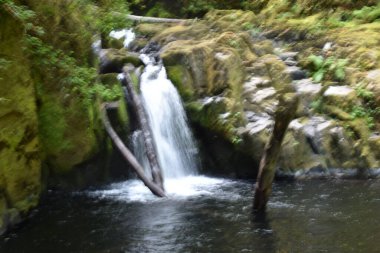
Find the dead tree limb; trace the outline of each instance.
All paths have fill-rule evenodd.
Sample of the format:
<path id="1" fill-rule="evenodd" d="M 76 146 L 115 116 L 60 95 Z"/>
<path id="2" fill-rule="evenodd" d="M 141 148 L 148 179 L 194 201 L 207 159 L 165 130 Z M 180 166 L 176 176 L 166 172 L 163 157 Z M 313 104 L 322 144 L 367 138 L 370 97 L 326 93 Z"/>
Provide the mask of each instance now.
<path id="1" fill-rule="evenodd" d="M 176 19 L 166 18 L 148 17 L 132 15 L 127 15 L 127 19 L 134 21 L 140 22 L 153 23 L 176 23 L 187 22 L 191 22 L 195 20 L 189 19 Z"/>
<path id="2" fill-rule="evenodd" d="M 137 119 L 139 122 L 140 127 L 142 132 L 147 155 L 150 165 L 152 173 L 153 182 L 160 186 L 163 191 L 164 189 L 163 184 L 163 180 L 160 167 L 157 156 L 156 147 L 152 135 L 151 130 L 149 126 L 148 119 L 140 98 L 138 94 L 136 94 L 131 77 L 127 69 L 124 69 L 123 72 L 124 72 L 125 84 L 128 92 L 132 101 L 131 101 L 134 106 L 136 110 Z"/>
<path id="3" fill-rule="evenodd" d="M 154 183 L 145 175 L 143 167 L 142 167 L 134 156 L 124 144 L 115 131 L 112 127 L 107 114 L 106 107 L 107 109 L 107 104 L 103 104 L 101 108 L 101 116 L 105 129 L 115 145 L 119 150 L 123 156 L 132 167 L 132 168 L 136 173 L 137 175 L 150 190 L 153 194 L 159 197 L 165 197 L 166 195 L 162 188 L 158 185 Z"/>
<path id="4" fill-rule="evenodd" d="M 255 188 L 253 210 L 257 212 L 261 212 L 265 210 L 270 195 L 272 191 L 272 183 L 275 175 L 276 165 L 279 155 L 281 149 L 281 145 L 290 122 L 294 117 L 297 108 L 298 100 L 295 93 L 285 93 L 280 99 L 280 103 L 275 115 L 275 125 L 270 139 L 266 145 L 260 162 L 259 171 Z"/>

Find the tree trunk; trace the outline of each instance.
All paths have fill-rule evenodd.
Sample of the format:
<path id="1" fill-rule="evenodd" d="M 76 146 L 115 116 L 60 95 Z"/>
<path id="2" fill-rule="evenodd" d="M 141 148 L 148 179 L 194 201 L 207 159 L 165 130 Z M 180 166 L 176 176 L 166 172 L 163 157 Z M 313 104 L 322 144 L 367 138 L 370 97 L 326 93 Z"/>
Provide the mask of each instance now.
<path id="1" fill-rule="evenodd" d="M 279 106 L 275 115 L 275 125 L 271 137 L 264 150 L 264 152 L 260 162 L 259 171 L 256 184 L 254 198 L 254 203 L 253 207 L 254 211 L 260 212 L 264 211 L 270 195 L 272 191 L 272 183 L 275 175 L 276 165 L 279 155 L 281 149 L 281 145 L 290 121 L 294 118 L 298 103 L 298 99 L 294 93 L 285 93 L 280 99 Z"/>
<path id="2" fill-rule="evenodd" d="M 158 185 L 150 181 L 148 177 L 145 175 L 143 167 L 142 167 L 134 156 L 124 144 L 112 127 L 110 122 L 108 118 L 106 109 L 108 104 L 104 104 L 101 109 L 101 117 L 105 128 L 108 134 L 112 140 L 123 156 L 132 167 L 138 176 L 150 190 L 153 194 L 159 197 L 166 197 L 165 193 L 162 188 Z"/>
<path id="3" fill-rule="evenodd" d="M 153 182 L 160 186 L 163 191 L 164 189 L 163 184 L 163 180 L 159 163 L 157 157 L 156 153 L 156 149 L 154 141 L 148 121 L 148 118 L 144 109 L 140 98 L 138 94 L 136 94 L 130 75 L 128 71 L 124 70 L 125 84 L 128 92 L 132 101 L 131 101 L 135 108 L 136 113 L 139 124 L 143 134 L 146 151 L 149 163 L 151 168 L 152 174 Z"/>

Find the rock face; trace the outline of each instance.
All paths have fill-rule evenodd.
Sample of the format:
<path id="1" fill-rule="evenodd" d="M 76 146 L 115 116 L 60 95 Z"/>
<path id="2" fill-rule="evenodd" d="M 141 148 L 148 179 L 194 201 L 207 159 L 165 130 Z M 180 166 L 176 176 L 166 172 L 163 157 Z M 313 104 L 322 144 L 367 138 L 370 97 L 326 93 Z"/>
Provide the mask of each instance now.
<path id="1" fill-rule="evenodd" d="M 28 62 L 24 55 L 22 50 L 24 27 L 18 20 L 0 8 L 0 38 L 1 58 L 3 63 L 0 67 L 0 185 L 0 235 L 9 226 L 19 221 L 21 216 L 37 205 L 41 188 L 41 169 L 40 144 L 38 136 L 38 126 L 34 84 L 30 74 Z"/>
<path id="2" fill-rule="evenodd" d="M 362 106 L 365 101 L 358 95 L 358 91 L 350 85 L 316 83 L 307 77 L 308 73 L 299 66 L 298 62 L 302 56 L 297 52 L 280 50 L 277 43 L 266 39 L 264 35 L 243 32 L 244 28 L 241 24 L 254 24 L 258 21 L 253 13 L 238 11 L 213 11 L 205 16 L 205 21 L 199 21 L 192 24 L 173 26 L 161 32 L 155 32 L 153 39 L 162 45 L 160 53 L 168 72 L 169 77 L 177 87 L 185 101 L 190 118 L 200 135 L 208 155 L 215 160 L 209 164 L 217 166 L 218 170 L 240 177 L 254 177 L 265 145 L 271 134 L 280 96 L 285 93 L 296 92 L 299 102 L 295 119 L 291 122 L 283 144 L 278 165 L 278 170 L 286 173 L 300 171 L 325 171 L 331 168 L 375 168 L 379 166 L 378 153 L 374 148 L 378 143 L 376 135 L 371 135 L 371 131 L 362 119 L 355 119 L 352 112 L 353 108 Z M 367 82 L 373 88 L 377 82 L 377 71 L 368 73 Z M 238 163 L 232 153 L 244 156 L 242 164 Z M 225 149 L 220 149 L 220 143 L 227 143 Z M 216 162 L 219 158 L 224 164 Z"/>

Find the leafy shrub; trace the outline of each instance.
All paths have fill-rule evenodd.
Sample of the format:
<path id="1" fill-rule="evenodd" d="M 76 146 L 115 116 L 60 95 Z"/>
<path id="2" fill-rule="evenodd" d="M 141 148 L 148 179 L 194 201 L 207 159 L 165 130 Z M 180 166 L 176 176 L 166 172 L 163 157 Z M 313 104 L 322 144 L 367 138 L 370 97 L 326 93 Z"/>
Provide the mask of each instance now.
<path id="1" fill-rule="evenodd" d="M 365 119 L 369 128 L 374 128 L 376 124 L 375 125 L 376 120 L 380 115 L 380 107 L 377 107 L 376 104 L 375 100 L 375 96 L 373 92 L 366 89 L 360 84 L 358 84 L 355 89 L 357 94 L 362 100 L 363 104 L 361 105 L 356 105 L 351 108 L 350 116 L 351 114 L 352 118 L 361 118 Z"/>
<path id="2" fill-rule="evenodd" d="M 348 61 L 345 59 L 338 59 L 334 57 L 330 57 L 326 58 L 322 56 L 320 56 L 312 55 L 308 57 L 309 62 L 311 66 L 312 76 L 313 80 L 317 82 L 321 82 L 322 80 L 331 79 L 335 80 L 340 81 L 344 80 L 345 76 L 345 67 Z"/>

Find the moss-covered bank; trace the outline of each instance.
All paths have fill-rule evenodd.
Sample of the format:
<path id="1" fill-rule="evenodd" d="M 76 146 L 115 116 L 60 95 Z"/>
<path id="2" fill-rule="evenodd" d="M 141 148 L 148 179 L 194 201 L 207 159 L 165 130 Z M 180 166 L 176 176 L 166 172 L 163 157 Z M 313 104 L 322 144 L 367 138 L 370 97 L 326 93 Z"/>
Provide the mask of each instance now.
<path id="1" fill-rule="evenodd" d="M 116 82 L 104 84 L 97 79 L 96 60 L 91 47 L 96 33 L 106 33 L 115 28 L 126 25 L 124 13 L 114 15 L 112 10 L 125 11 L 121 6 L 126 4 L 121 1 L 98 1 L 96 6 L 92 1 L 41 1 L 27 0 L 21 1 L 2 0 L 0 4 L 0 168 L 0 235 L 8 227 L 22 220 L 29 211 L 38 204 L 41 195 L 47 187 L 81 187 L 106 179 L 110 172 L 106 170 L 107 157 L 110 153 L 97 113 L 99 104 L 105 100 L 117 100 L 122 98 L 121 86 Z"/>

